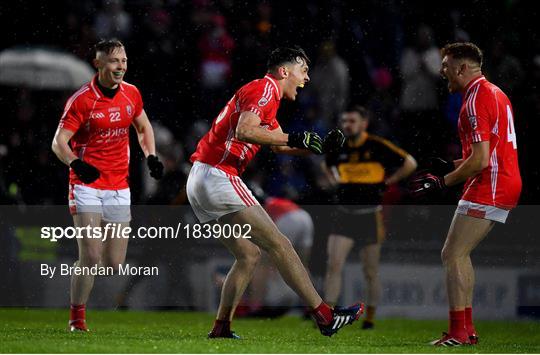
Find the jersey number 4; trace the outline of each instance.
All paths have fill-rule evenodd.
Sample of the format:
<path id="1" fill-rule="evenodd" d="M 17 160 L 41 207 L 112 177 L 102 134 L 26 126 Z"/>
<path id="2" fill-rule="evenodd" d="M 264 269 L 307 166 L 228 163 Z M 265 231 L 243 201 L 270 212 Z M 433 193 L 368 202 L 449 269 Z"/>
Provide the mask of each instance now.
<path id="1" fill-rule="evenodd" d="M 517 142 L 515 130 L 514 125 L 513 115 L 511 109 L 509 105 L 506 106 L 507 110 L 507 119 L 508 123 L 507 130 L 507 141 L 512 143 L 514 149 L 517 149 Z"/>

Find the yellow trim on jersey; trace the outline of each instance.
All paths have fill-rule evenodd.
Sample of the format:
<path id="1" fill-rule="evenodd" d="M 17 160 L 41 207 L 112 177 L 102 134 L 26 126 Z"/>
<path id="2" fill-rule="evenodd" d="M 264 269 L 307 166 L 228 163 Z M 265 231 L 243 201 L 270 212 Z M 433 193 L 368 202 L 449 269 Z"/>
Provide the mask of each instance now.
<path id="1" fill-rule="evenodd" d="M 382 164 L 378 162 L 356 162 L 352 163 L 341 163 L 337 166 L 341 183 L 377 184 L 384 181 L 385 174 L 385 170 Z"/>
<path id="2" fill-rule="evenodd" d="M 369 135 L 367 132 L 362 132 L 360 136 L 356 139 L 353 141 L 349 139 L 347 143 L 349 147 L 353 148 L 357 148 L 363 145 L 367 139 Z"/>
<path id="3" fill-rule="evenodd" d="M 409 155 L 406 151 L 401 148 L 400 148 L 388 140 L 384 138 L 374 135 L 369 135 L 370 139 L 374 139 L 373 140 L 383 144 L 393 151 L 397 154 L 404 158 L 405 158 Z"/>

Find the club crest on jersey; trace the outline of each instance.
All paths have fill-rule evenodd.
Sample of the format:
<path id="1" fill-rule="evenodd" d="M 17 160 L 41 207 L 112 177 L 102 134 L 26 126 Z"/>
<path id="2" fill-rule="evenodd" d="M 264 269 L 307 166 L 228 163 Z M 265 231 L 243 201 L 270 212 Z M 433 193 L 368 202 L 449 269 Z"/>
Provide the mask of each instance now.
<path id="1" fill-rule="evenodd" d="M 126 110 L 129 116 L 133 115 L 132 114 L 132 109 L 131 105 L 127 105 L 126 108 Z"/>
<path id="2" fill-rule="evenodd" d="M 476 116 L 469 116 L 469 118 L 470 124 L 472 129 L 475 130 L 477 127 L 477 120 Z"/>
<path id="3" fill-rule="evenodd" d="M 269 102 L 267 98 L 266 97 L 262 97 L 258 102 L 259 107 L 260 106 L 264 106 Z"/>

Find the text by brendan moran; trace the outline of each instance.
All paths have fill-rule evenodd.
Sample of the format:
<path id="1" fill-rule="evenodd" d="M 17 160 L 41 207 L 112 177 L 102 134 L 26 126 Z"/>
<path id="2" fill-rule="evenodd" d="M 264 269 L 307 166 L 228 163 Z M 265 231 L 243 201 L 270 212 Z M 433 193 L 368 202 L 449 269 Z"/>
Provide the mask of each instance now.
<path id="1" fill-rule="evenodd" d="M 54 266 L 47 264 L 41 264 L 41 276 L 45 276 L 52 278 L 57 275 L 62 276 L 82 275 L 101 276 L 110 276 L 114 275 L 127 276 L 159 276 L 159 268 L 156 266 L 135 266 L 128 264 L 119 264 L 117 270 L 111 266 L 100 266 L 96 265 L 92 266 L 79 266 L 67 264 L 59 264 L 58 266 Z"/>

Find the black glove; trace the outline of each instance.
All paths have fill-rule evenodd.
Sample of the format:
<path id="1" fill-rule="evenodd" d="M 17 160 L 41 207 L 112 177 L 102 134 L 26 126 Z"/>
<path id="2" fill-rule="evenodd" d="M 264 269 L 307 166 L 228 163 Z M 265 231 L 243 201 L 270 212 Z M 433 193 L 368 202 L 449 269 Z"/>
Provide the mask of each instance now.
<path id="1" fill-rule="evenodd" d="M 86 184 L 89 184 L 95 181 L 100 177 L 100 173 L 98 169 L 91 165 L 85 162 L 80 159 L 74 159 L 70 164 L 70 166 L 82 182 Z"/>
<path id="2" fill-rule="evenodd" d="M 325 153 L 338 151 L 343 145 L 345 142 L 345 137 L 341 130 L 340 130 L 336 128 L 332 130 L 325 136 L 323 143 L 323 150 Z"/>
<path id="3" fill-rule="evenodd" d="M 154 155 L 149 155 L 147 158 L 147 165 L 150 171 L 150 176 L 157 180 L 161 179 L 163 176 L 164 165 L 160 162 L 158 157 Z"/>
<path id="4" fill-rule="evenodd" d="M 453 162 L 449 162 L 441 158 L 437 157 L 430 157 L 426 165 L 427 170 L 428 170 L 438 175 L 445 175 L 450 172 L 456 169 Z"/>
<path id="5" fill-rule="evenodd" d="M 409 192 L 414 198 L 422 197 L 428 194 L 441 191 L 445 189 L 446 185 L 444 181 L 444 176 L 443 176 L 425 172 L 418 175 L 413 179 L 409 185 Z"/>
<path id="6" fill-rule="evenodd" d="M 305 131 L 300 133 L 289 133 L 288 139 L 287 146 L 295 148 L 307 149 L 316 154 L 323 154 L 322 147 L 322 140 L 317 133 Z"/>

